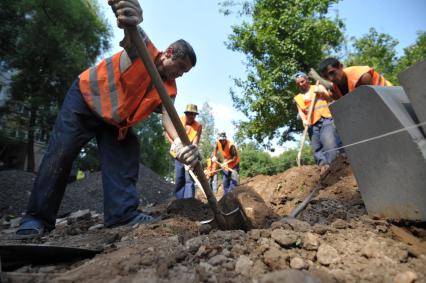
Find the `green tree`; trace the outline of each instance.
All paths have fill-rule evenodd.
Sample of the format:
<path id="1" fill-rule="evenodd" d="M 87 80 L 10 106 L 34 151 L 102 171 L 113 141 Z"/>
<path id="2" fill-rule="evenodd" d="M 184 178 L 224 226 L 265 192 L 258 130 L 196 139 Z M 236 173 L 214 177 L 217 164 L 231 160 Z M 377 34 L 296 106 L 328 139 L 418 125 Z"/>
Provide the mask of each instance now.
<path id="1" fill-rule="evenodd" d="M 400 73 L 409 67 L 421 61 L 426 59 L 426 31 L 422 31 L 418 33 L 416 42 L 412 45 L 404 49 L 404 53 L 398 61 L 395 68 L 395 75 Z"/>
<path id="2" fill-rule="evenodd" d="M 378 33 L 374 28 L 370 28 L 369 33 L 359 38 L 352 37 L 351 39 L 354 51 L 349 54 L 347 60 L 345 60 L 345 65 L 349 66 L 358 65 L 367 65 L 374 68 L 378 72 L 382 74 L 385 78 L 393 83 L 397 82 L 395 74 L 395 67 L 397 59 L 395 48 L 399 42 L 386 33 Z"/>
<path id="3" fill-rule="evenodd" d="M 293 149 L 286 151 L 278 156 L 272 157 L 266 152 L 261 149 L 260 146 L 253 142 L 251 142 L 242 145 L 239 150 L 241 159 L 240 166 L 240 172 L 242 176 L 250 176 L 248 177 L 259 175 L 274 175 L 283 172 L 292 167 L 297 166 L 296 159 L 298 151 L 297 149 Z M 315 164 L 310 145 L 306 145 L 303 150 L 301 163 L 304 165 L 310 165 Z"/>
<path id="4" fill-rule="evenodd" d="M 161 120 L 161 115 L 154 113 L 147 119 L 140 123 L 135 127 L 135 131 L 140 141 L 140 160 L 143 164 L 162 176 L 172 176 L 174 168 L 173 159 L 169 153 L 170 145 L 166 140 Z"/>
<path id="5" fill-rule="evenodd" d="M 233 31 L 226 46 L 231 50 L 245 53 L 247 61 L 247 77 L 243 79 L 234 79 L 235 85 L 240 90 L 241 95 L 231 88 L 231 94 L 235 107 L 248 117 L 247 121 L 238 121 L 237 137 L 243 137 L 253 138 L 260 143 L 277 137 L 281 143 L 292 138 L 291 133 L 302 130 L 301 122 L 297 120 L 297 111 L 292 98 L 297 92 L 292 76 L 297 71 L 308 71 L 310 67 L 318 65 L 325 55 L 333 49 L 337 50 L 343 40 L 342 28 L 344 23 L 338 18 L 332 19 L 326 17 L 329 7 L 339 0 L 292 0 L 286 1 L 264 0 L 243 1 L 242 9 L 238 12 L 247 18 L 241 25 L 233 26 Z M 225 15 L 229 14 L 234 1 L 227 1 L 222 3 L 223 11 Z"/>
<path id="6" fill-rule="evenodd" d="M 202 126 L 202 133 L 200 142 L 199 147 L 204 161 L 208 158 L 213 151 L 216 139 L 215 138 L 217 131 L 215 128 L 215 124 L 214 117 L 212 112 L 212 108 L 206 101 L 203 105 L 199 115 L 199 119 L 198 119 Z"/>
<path id="7" fill-rule="evenodd" d="M 99 11 L 96 0 L 64 0 L 60 1 L 52 0 L 2 0 L 0 6 L 0 37 L 2 43 L 0 49 L 0 61 L 6 68 L 16 70 L 16 74 L 12 77 L 11 88 L 12 98 L 23 103 L 29 110 L 28 120 L 23 118 L 20 126 L 27 131 L 27 141 L 28 171 L 34 171 L 34 134 L 36 129 L 41 129 L 46 132 L 50 131 L 57 113 L 68 88 L 79 73 L 94 63 L 96 59 L 109 45 L 109 37 L 108 26 Z"/>

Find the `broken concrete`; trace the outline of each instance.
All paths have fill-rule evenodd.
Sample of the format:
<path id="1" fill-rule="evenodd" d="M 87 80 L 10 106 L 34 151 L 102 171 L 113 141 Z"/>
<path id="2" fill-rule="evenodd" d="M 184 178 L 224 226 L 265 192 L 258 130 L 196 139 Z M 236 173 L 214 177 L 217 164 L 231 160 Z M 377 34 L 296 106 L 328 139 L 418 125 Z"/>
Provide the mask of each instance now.
<path id="1" fill-rule="evenodd" d="M 369 139 L 416 124 L 410 113 L 414 112 L 406 95 L 401 87 L 389 87 L 361 86 L 332 104 L 330 108 L 332 112 L 337 129 L 344 145 L 347 145 L 361 141 L 367 141 L 345 148 L 347 154 L 368 212 L 370 214 L 393 219 L 426 220 L 426 190 L 426 140 L 417 128 L 412 128 L 402 132 L 372 140 Z"/>
<path id="2" fill-rule="evenodd" d="M 426 60 L 425 60 L 412 66 L 400 74 L 398 77 L 408 97 L 411 102 L 411 105 L 416 115 L 417 120 L 416 122 L 426 122 L 426 64 Z M 426 125 L 422 126 L 424 136 L 426 133 Z"/>

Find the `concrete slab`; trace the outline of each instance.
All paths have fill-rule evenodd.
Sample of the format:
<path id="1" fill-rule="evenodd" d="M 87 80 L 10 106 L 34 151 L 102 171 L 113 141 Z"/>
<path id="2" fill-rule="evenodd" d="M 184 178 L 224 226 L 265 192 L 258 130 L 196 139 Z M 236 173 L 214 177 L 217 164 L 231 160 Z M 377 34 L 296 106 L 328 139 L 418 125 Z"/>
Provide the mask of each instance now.
<path id="1" fill-rule="evenodd" d="M 417 127 L 406 131 L 346 148 L 346 151 L 362 196 L 369 214 L 387 218 L 426 221 L 426 140 Z M 330 108 L 339 134 L 344 145 L 347 145 L 400 129 L 415 124 L 411 116 L 414 112 L 404 91 L 401 87 L 391 87 L 361 86 L 351 93 L 346 95 L 337 101 L 331 104 Z"/>
<path id="2" fill-rule="evenodd" d="M 426 120 L 426 59 L 412 66 L 403 72 L 398 75 L 398 77 L 409 99 L 419 121 L 424 123 Z M 426 125 L 422 126 L 423 133 L 426 137 Z"/>

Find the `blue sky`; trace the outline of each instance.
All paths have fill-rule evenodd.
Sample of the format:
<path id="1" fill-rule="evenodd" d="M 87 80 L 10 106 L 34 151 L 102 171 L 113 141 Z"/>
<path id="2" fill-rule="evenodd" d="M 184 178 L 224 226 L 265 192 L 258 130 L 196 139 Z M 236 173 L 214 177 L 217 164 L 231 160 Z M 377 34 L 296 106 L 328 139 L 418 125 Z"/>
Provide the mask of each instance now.
<path id="1" fill-rule="evenodd" d="M 244 55 L 227 50 L 224 43 L 231 32 L 231 25 L 240 24 L 242 19 L 231 15 L 226 17 L 219 13 L 219 6 L 216 0 L 145 0 L 140 2 L 144 12 L 144 21 L 141 25 L 158 48 L 162 50 L 175 40 L 182 38 L 190 42 L 197 54 L 197 65 L 188 73 L 177 80 L 178 94 L 175 105 L 179 115 L 181 115 L 187 103 L 196 103 L 200 109 L 206 100 L 213 108 L 216 128 L 221 131 L 226 131 L 231 138 L 235 132 L 231 120 L 245 119 L 243 115 L 233 108 L 229 90 L 233 85 L 232 77 L 245 78 Z M 379 32 L 387 33 L 400 42 L 397 48 L 398 55 L 402 55 L 402 50 L 415 42 L 417 30 L 426 30 L 426 0 L 343 0 L 331 9 L 333 13 L 338 11 L 340 17 L 344 19 L 346 26 L 346 35 L 359 37 L 367 33 L 370 27 L 374 27 Z M 110 24 L 114 29 L 113 43 L 109 55 L 121 49 L 117 43 L 122 39 L 122 31 L 116 28 L 115 18 L 108 5 L 106 0 L 98 0 Z M 297 144 L 293 143 L 287 146 L 293 147 Z"/>

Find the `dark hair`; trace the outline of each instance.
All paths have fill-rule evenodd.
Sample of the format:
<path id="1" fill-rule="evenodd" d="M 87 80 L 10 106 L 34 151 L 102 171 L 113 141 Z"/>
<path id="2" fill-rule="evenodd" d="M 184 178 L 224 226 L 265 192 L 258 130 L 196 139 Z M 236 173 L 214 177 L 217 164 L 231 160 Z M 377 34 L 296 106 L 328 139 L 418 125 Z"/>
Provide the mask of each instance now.
<path id="1" fill-rule="evenodd" d="M 339 68 L 341 65 L 341 64 L 336 58 L 330 57 L 322 61 L 319 65 L 319 72 L 322 73 L 326 70 L 328 66 L 331 66 L 335 68 Z"/>
<path id="2" fill-rule="evenodd" d="M 192 64 L 192 66 L 195 66 L 197 60 L 196 55 L 191 45 L 186 41 L 182 39 L 180 39 L 169 45 L 171 46 L 168 47 L 173 49 L 173 53 L 172 58 L 174 60 L 187 57 L 189 58 Z"/>

